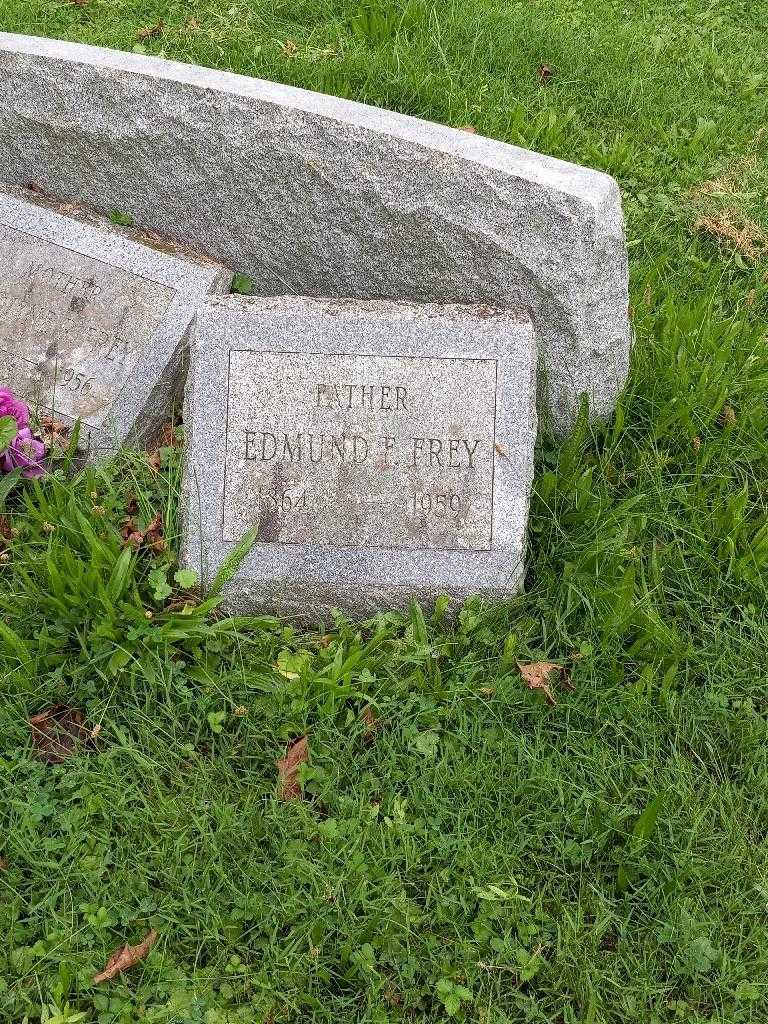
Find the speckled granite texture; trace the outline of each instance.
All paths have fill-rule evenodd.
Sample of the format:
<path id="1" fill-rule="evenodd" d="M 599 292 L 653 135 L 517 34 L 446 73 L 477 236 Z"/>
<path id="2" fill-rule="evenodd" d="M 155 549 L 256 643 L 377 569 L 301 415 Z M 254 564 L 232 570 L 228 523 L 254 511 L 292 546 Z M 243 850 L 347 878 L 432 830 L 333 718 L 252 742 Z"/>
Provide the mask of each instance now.
<path id="1" fill-rule="evenodd" d="M 172 255 L 132 240 L 107 223 L 86 223 L 15 195 L 0 193 L 0 381 L 10 385 L 41 411 L 71 422 L 81 420 L 81 447 L 93 457 L 113 452 L 130 434 L 138 440 L 149 440 L 169 415 L 171 401 L 177 391 L 188 329 L 198 301 L 207 294 L 227 290 L 232 275 L 219 265 Z"/>
<path id="2" fill-rule="evenodd" d="M 332 606 L 359 616 L 407 604 L 413 596 L 428 604 L 442 593 L 461 599 L 476 592 L 497 600 L 515 594 L 522 581 L 536 427 L 535 388 L 536 348 L 530 320 L 519 313 L 489 308 L 283 297 L 269 299 L 228 296 L 203 302 L 193 328 L 185 410 L 186 428 L 184 561 L 209 583 L 243 535 L 255 527 L 258 539 L 226 591 L 230 609 L 267 609 L 308 619 L 327 619 Z"/>
<path id="3" fill-rule="evenodd" d="M 595 414 L 609 414 L 626 377 L 630 345 L 627 300 L 627 264 L 618 187 L 607 175 L 457 130 L 324 95 L 162 59 L 37 38 L 0 34 L 0 178 L 21 186 L 31 181 L 57 197 L 131 212 L 138 225 L 184 241 L 254 279 L 259 293 L 488 304 L 529 309 L 537 333 L 542 363 L 539 380 L 540 408 L 562 432 L 572 423 L 582 393 L 588 393 Z"/>

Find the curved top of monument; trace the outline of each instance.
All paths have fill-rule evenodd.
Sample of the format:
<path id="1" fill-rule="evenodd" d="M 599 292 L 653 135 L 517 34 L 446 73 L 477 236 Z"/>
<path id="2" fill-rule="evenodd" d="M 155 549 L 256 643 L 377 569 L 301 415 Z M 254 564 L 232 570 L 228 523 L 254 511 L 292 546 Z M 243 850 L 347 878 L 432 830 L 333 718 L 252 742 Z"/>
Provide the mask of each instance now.
<path id="1" fill-rule="evenodd" d="M 606 174 L 452 128 L 328 95 L 164 59 L 48 39 L 0 33 L 0 178 L 17 186 L 32 182 L 57 197 L 130 212 L 138 225 L 180 239 L 252 276 L 260 294 L 293 293 L 332 297 L 389 298 L 526 307 L 533 317 L 543 354 L 546 405 L 561 429 L 571 422 L 584 392 L 599 415 L 609 413 L 626 376 L 630 337 L 627 315 L 627 269 L 619 191 L 613 179 Z"/>
<path id="2" fill-rule="evenodd" d="M 395 137 L 414 144 L 462 157 L 509 174 L 518 174 L 548 187 L 600 205 L 615 191 L 615 181 L 607 174 L 461 130 L 370 105 L 265 80 L 156 57 L 45 38 L 0 33 L 0 50 L 83 63 L 110 70 L 117 70 L 230 94 L 301 111 Z"/>

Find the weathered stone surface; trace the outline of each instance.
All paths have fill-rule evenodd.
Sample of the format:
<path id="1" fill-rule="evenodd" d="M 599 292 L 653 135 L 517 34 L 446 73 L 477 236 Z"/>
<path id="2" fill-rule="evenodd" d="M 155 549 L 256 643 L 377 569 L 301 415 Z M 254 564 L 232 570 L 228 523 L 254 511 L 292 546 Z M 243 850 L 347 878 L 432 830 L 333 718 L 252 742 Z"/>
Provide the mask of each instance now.
<path id="1" fill-rule="evenodd" d="M 168 415 L 187 332 L 198 301 L 212 291 L 222 291 L 232 276 L 219 265 L 182 259 L 140 244 L 105 224 L 88 224 L 11 194 L 0 194 L 0 382 L 8 383 L 43 412 L 53 411 L 57 418 L 82 421 L 81 444 L 96 455 L 115 449 L 130 433 L 140 439 L 150 437 Z"/>
<path id="2" fill-rule="evenodd" d="M 209 582 L 248 529 L 257 528 L 258 540 L 228 590 L 230 607 L 263 607 L 311 618 L 337 606 L 359 615 L 407 603 L 414 596 L 427 603 L 443 592 L 460 598 L 478 592 L 495 599 L 513 594 L 521 583 L 536 430 L 535 391 L 536 349 L 530 320 L 520 314 L 494 308 L 287 297 L 245 299 L 232 296 L 207 300 L 200 308 L 192 334 L 185 411 L 187 429 L 184 560 Z"/>
<path id="3" fill-rule="evenodd" d="M 606 175 L 471 134 L 324 95 L 160 59 L 56 41 L 0 34 L 0 178 L 22 185 L 32 180 L 56 196 L 131 211 L 139 225 L 185 240 L 254 279 L 260 293 L 398 299 L 448 303 L 484 303 L 530 309 L 545 364 L 540 389 L 557 428 L 566 429 L 584 391 L 597 415 L 609 414 L 626 376 L 630 343 L 627 309 L 627 270 L 619 192 L 614 181 Z"/>

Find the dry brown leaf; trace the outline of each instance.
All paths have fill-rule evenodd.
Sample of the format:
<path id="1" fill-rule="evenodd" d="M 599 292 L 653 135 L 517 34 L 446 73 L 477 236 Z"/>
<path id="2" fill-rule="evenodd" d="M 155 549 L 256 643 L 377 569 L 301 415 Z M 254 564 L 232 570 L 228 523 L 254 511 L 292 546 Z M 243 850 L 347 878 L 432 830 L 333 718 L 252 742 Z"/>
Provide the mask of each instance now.
<path id="1" fill-rule="evenodd" d="M 553 70 L 547 65 L 542 63 L 537 70 L 537 74 L 540 84 L 545 85 L 549 84 L 553 76 Z"/>
<path id="2" fill-rule="evenodd" d="M 134 946 L 126 945 L 114 952 L 108 961 L 103 971 L 93 977 L 94 984 L 114 979 L 117 975 L 129 969 L 146 958 L 158 936 L 157 930 L 151 929 L 141 943 Z"/>
<path id="3" fill-rule="evenodd" d="M 569 675 L 564 667 L 556 663 L 538 662 L 526 664 L 518 662 L 517 667 L 526 686 L 531 690 L 541 690 L 549 704 L 553 706 L 557 703 L 551 687 L 550 680 L 553 672 L 557 671 L 564 686 L 568 689 L 574 690 Z"/>
<path id="4" fill-rule="evenodd" d="M 35 437 L 43 442 L 45 450 L 48 455 L 55 454 L 62 454 L 67 447 L 69 442 L 66 434 L 62 429 L 51 430 L 47 424 L 55 424 L 57 428 L 63 427 L 67 429 L 66 425 L 53 421 L 46 417 L 41 420 L 40 428 L 35 431 Z"/>
<path id="5" fill-rule="evenodd" d="M 58 438 L 63 438 L 70 432 L 70 425 L 62 421 L 60 421 L 48 416 L 41 416 L 40 423 L 45 437 Z"/>
<path id="6" fill-rule="evenodd" d="M 6 546 L 4 543 L 13 539 L 13 531 L 10 518 L 7 514 L 0 514 L 0 551 Z"/>
<path id="7" fill-rule="evenodd" d="M 163 33 L 165 26 L 165 22 L 161 19 L 154 25 L 140 29 L 137 33 L 137 38 L 141 43 L 155 38 Z"/>
<path id="8" fill-rule="evenodd" d="M 160 443 L 161 447 L 178 447 L 180 443 L 176 436 L 174 424 L 169 421 L 164 424 L 161 432 Z"/>
<path id="9" fill-rule="evenodd" d="M 84 724 L 84 716 L 81 712 L 59 703 L 32 717 L 28 723 L 32 731 L 32 739 L 36 756 L 47 764 L 60 764 L 73 755 L 77 744 L 85 744 L 91 737 L 90 731 Z"/>
<path id="10" fill-rule="evenodd" d="M 360 716 L 364 726 L 363 735 L 365 742 L 372 742 L 380 727 L 380 721 L 373 708 L 368 704 L 362 711 Z"/>
<path id="11" fill-rule="evenodd" d="M 289 743 L 285 757 L 277 761 L 278 777 L 278 797 L 283 800 L 289 800 L 301 798 L 302 792 L 298 777 L 299 767 L 309 761 L 309 744 L 308 737 L 304 736 Z"/>
<path id="12" fill-rule="evenodd" d="M 736 413 L 732 406 L 726 403 L 723 407 L 719 415 L 718 420 L 719 423 L 724 426 L 731 426 L 735 425 L 737 418 Z"/>
<path id="13" fill-rule="evenodd" d="M 150 469 L 156 473 L 159 473 L 161 466 L 161 454 L 159 449 L 157 449 L 147 454 L 147 463 Z"/>
<path id="14" fill-rule="evenodd" d="M 157 513 L 153 519 L 144 530 L 140 529 L 136 520 L 138 509 L 135 499 L 131 499 L 129 506 L 129 518 L 125 520 L 121 530 L 121 534 L 124 544 L 133 546 L 136 550 L 146 543 L 155 553 L 161 553 L 167 550 L 167 543 L 163 536 L 163 524 L 162 513 Z"/>
<path id="15" fill-rule="evenodd" d="M 469 124 L 464 124 L 466 125 L 459 126 L 459 130 L 469 134 L 477 134 L 477 129 L 473 126 Z"/>

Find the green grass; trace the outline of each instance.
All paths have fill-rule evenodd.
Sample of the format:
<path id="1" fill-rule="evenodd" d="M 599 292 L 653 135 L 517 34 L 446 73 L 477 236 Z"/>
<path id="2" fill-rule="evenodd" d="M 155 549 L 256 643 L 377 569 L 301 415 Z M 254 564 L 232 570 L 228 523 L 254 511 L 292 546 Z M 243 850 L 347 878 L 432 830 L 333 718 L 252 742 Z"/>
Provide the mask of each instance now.
<path id="1" fill-rule="evenodd" d="M 0 27 L 131 49 L 140 30 L 164 20 L 164 31 L 140 44 L 148 51 L 320 89 L 461 126 L 615 173 L 625 196 L 637 339 L 631 378 L 615 419 L 605 426 L 581 427 L 565 445 L 543 438 L 538 455 L 527 593 L 503 609 L 468 605 L 453 625 L 431 610 L 303 634 L 270 619 L 228 621 L 202 611 L 168 611 L 177 530 L 178 451 L 167 450 L 159 477 L 135 454 L 76 478 L 27 485 L 7 500 L 15 535 L 0 570 L 0 857 L 0 1020 L 133 1022 L 376 1022 L 459 1019 L 497 1024 L 512 1022 L 763 1022 L 768 1014 L 768 737 L 767 732 L 768 402 L 767 290 L 759 234 L 767 230 L 765 2 L 455 2 L 364 5 L 336 0 L 159 3 L 94 0 L 82 7 L 34 0 L 0 0 Z M 33 759 L 27 718 L 56 701 L 80 707 L 101 729 L 97 746 L 56 767 Z M 289 739 L 309 732 L 312 757 L 302 802 L 276 800 L 276 763 Z M 554 709 L 523 687 L 514 662 L 545 658 L 570 665 L 576 692 L 560 689 Z M 121 528 L 132 491 L 145 524 L 163 510 L 170 550 L 122 556 Z M 118 945 L 138 942 L 151 926 L 160 936 L 144 965 L 98 988 L 89 981 Z M 360 714 L 370 704 L 380 723 L 371 737 Z M 554 71 L 548 86 L 536 74 L 542 63 Z"/>

